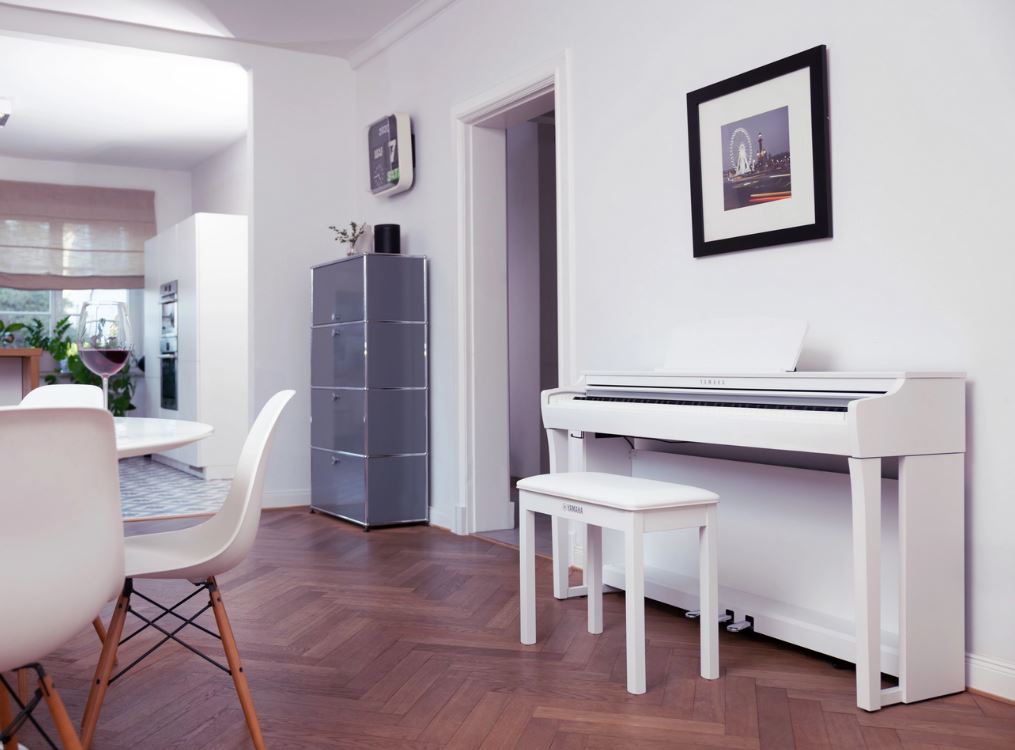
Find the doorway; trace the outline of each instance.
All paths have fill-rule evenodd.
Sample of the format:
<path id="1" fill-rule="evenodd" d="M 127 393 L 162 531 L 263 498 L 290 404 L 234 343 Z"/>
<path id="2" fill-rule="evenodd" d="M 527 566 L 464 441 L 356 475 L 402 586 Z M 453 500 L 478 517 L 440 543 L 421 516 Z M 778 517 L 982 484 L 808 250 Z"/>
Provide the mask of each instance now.
<path id="1" fill-rule="evenodd" d="M 506 165 L 507 313 L 509 440 L 509 485 L 504 499 L 515 506 L 514 521 L 510 529 L 482 532 L 490 538 L 516 545 L 518 540 L 517 479 L 550 471 L 547 440 L 540 413 L 541 391 L 558 386 L 557 299 L 556 195 L 554 112 L 550 111 L 530 120 L 513 125 L 505 130 Z M 536 547 L 548 555 L 552 546 L 549 517 L 539 515 L 536 524 Z"/>
<path id="2" fill-rule="evenodd" d="M 539 473 L 546 465 L 538 392 L 541 388 L 574 381 L 571 186 L 567 84 L 567 54 L 458 107 L 454 112 L 459 162 L 459 354 L 459 506 L 452 527 L 459 534 L 511 529 L 515 526 L 515 505 L 511 499 L 512 473 Z M 528 178 L 538 184 L 540 179 L 539 130 L 543 127 L 543 179 L 550 177 L 541 212 L 537 194 L 536 213 L 550 214 L 552 221 L 529 221 L 526 231 L 528 289 L 520 280 L 509 290 L 509 243 L 521 235 L 509 232 L 509 153 L 516 153 L 515 133 L 528 151 Z M 521 340 L 539 352 L 554 348 L 553 356 L 541 356 L 533 363 L 510 354 L 510 342 L 513 318 L 524 301 L 542 313 L 528 315 L 527 334 L 515 342 L 516 353 Z M 521 379 L 527 379 L 529 396 L 519 395 L 514 400 L 531 440 L 536 441 L 536 450 L 526 450 L 527 460 L 512 456 L 512 382 L 517 387 Z M 511 293 L 521 302 L 509 305 Z"/>

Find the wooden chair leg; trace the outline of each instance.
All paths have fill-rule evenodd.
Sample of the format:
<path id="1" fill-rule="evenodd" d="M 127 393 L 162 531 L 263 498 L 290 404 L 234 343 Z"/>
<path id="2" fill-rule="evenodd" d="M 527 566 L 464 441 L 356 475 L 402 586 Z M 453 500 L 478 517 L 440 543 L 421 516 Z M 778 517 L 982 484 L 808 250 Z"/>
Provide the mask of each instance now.
<path id="1" fill-rule="evenodd" d="M 105 639 L 87 702 L 81 728 L 81 745 L 86 750 L 90 747 L 98 720 L 104 698 L 116 659 L 116 653 L 122 633 L 132 590 L 132 582 L 128 579 L 116 604 Z"/>
<path id="2" fill-rule="evenodd" d="M 258 750 L 265 750 L 266 746 L 260 728 L 249 687 L 245 676 L 229 620 L 215 578 L 209 578 L 209 596 L 230 671 L 254 746 Z"/>
<path id="3" fill-rule="evenodd" d="M 91 623 L 101 643 L 105 643 L 107 631 L 102 621 L 101 617 L 96 617 Z M 118 664 L 118 660 L 114 657 L 113 667 L 115 668 Z"/>
<path id="4" fill-rule="evenodd" d="M 26 669 L 20 669 L 16 671 L 17 681 L 17 688 L 18 696 L 22 704 L 28 703 L 29 695 L 29 671 Z"/>
<path id="5" fill-rule="evenodd" d="M 12 710 L 10 700 L 6 689 L 0 684 L 0 730 L 10 725 L 14 718 L 14 714 Z M 16 734 L 10 738 L 9 745 L 13 748 L 18 748 L 18 740 Z"/>
<path id="6" fill-rule="evenodd" d="M 82 750 L 81 742 L 75 730 L 72 722 L 60 697 L 53 684 L 49 675 L 44 675 L 40 681 L 40 686 L 57 730 L 61 740 L 62 747 L 66 750 Z"/>
<path id="7" fill-rule="evenodd" d="M 106 639 L 106 629 L 100 617 L 96 617 L 92 622 L 93 627 L 100 641 L 104 643 Z"/>

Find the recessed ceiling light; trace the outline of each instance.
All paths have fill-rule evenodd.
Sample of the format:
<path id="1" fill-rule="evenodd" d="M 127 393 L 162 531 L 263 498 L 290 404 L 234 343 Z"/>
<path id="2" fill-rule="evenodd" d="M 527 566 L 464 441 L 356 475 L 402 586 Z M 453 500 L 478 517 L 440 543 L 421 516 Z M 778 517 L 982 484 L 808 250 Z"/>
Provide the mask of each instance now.
<path id="1" fill-rule="evenodd" d="M 7 123 L 12 112 L 12 104 L 10 100 L 0 98 L 0 127 L 4 127 Z"/>

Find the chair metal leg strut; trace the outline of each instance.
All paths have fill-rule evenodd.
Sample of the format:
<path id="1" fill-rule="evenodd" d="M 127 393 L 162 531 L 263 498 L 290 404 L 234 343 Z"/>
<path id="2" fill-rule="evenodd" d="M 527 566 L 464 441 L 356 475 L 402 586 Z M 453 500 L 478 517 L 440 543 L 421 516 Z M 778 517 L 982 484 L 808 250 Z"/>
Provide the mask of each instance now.
<path id="1" fill-rule="evenodd" d="M 81 744 L 65 707 L 49 676 L 39 663 L 24 666 L 19 672 L 25 673 L 29 670 L 34 670 L 38 678 L 38 686 L 32 696 L 26 700 L 22 700 L 17 691 L 1 676 L 2 694 L 0 698 L 0 741 L 4 746 L 17 748 L 17 734 L 27 721 L 33 725 L 48 745 L 55 750 L 60 748 L 34 718 L 33 712 L 42 701 L 46 702 L 60 737 L 62 747 L 68 750 L 81 750 Z M 17 714 L 12 717 L 7 699 L 9 693 L 19 710 Z"/>
<path id="2" fill-rule="evenodd" d="M 90 746 L 106 689 L 162 646 L 172 640 L 232 677 L 254 746 L 260 750 L 265 747 L 259 724 L 227 615 L 215 579 L 211 578 L 195 585 L 196 590 L 169 608 L 135 590 L 131 579 L 127 580 L 113 616 L 89 697 L 82 726 L 82 739 L 85 749 Z M 116 673 L 112 674 L 117 648 L 149 628 L 158 631 L 164 637 Z M 176 635 L 189 626 L 198 629 L 222 642 L 228 665 L 224 665 Z M 188 618 L 175 611 L 199 594 L 207 590 L 210 601 Z M 131 597 L 137 597 L 162 610 L 156 617 L 148 618 L 130 606 Z M 121 639 L 126 614 L 131 614 L 144 624 Z M 213 611 L 219 632 L 214 632 L 195 620 L 209 610 Z M 173 629 L 162 627 L 158 622 L 168 616 L 175 618 L 181 622 Z"/>

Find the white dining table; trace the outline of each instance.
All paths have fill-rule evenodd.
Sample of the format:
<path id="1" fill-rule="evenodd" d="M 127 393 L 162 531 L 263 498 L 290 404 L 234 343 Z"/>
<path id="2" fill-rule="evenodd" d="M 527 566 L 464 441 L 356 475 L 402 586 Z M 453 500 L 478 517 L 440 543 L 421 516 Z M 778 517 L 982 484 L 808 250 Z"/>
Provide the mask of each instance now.
<path id="1" fill-rule="evenodd" d="M 214 428 L 208 424 L 193 421 L 146 417 L 115 417 L 116 446 L 118 459 L 126 458 L 160 452 L 183 446 L 208 437 L 214 432 Z"/>

